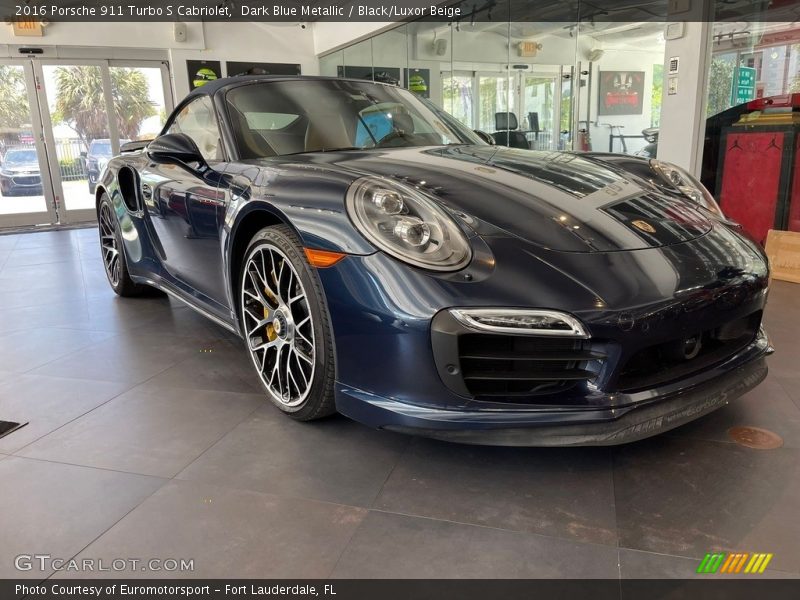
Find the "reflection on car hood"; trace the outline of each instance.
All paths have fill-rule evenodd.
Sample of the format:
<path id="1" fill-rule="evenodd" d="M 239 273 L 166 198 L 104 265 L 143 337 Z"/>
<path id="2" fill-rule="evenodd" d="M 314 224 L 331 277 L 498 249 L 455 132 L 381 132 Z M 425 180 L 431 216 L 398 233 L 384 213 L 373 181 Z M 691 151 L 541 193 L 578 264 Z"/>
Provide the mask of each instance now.
<path id="1" fill-rule="evenodd" d="M 22 172 L 34 174 L 39 172 L 39 167 L 38 163 L 6 163 L 2 165 L 2 170 L 7 172 L 16 173 L 20 173 Z"/>
<path id="2" fill-rule="evenodd" d="M 662 193 L 635 175 L 586 155 L 560 152 L 539 152 L 488 146 L 454 146 L 443 148 L 403 148 L 379 150 L 315 153 L 291 157 L 294 162 L 309 162 L 366 175 L 382 176 L 417 186 L 457 213 L 462 213 L 468 222 L 482 235 L 510 234 L 551 250 L 578 252 L 604 252 L 657 247 L 689 241 L 708 232 L 713 223 L 687 201 Z"/>

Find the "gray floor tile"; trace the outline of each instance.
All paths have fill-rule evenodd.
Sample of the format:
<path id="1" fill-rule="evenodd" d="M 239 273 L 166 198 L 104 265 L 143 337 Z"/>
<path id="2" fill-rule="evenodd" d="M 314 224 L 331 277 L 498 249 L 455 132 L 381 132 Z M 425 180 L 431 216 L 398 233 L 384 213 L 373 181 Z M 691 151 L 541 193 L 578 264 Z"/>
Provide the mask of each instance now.
<path id="1" fill-rule="evenodd" d="M 386 483 L 374 506 L 382 510 L 574 539 L 580 541 L 613 545 L 617 544 L 610 452 L 605 449 L 498 448 L 460 445 L 417 439 L 403 456 Z"/>
<path id="2" fill-rule="evenodd" d="M 0 479 L 3 483 L 0 497 L 0 578 L 23 577 L 41 577 L 51 572 L 35 569 L 23 572 L 17 571 L 14 566 L 14 557 L 20 554 L 48 554 L 55 558 L 69 559 L 116 522 L 164 483 L 163 479 L 26 459 L 12 456 L 0 461 Z"/>
<path id="3" fill-rule="evenodd" d="M 366 513 L 364 509 L 303 500 L 282 498 L 272 495 L 189 482 L 171 481 L 88 547 L 80 556 L 112 559 L 120 556 L 194 559 L 195 573 L 144 573 L 137 571 L 115 574 L 111 576 L 154 577 L 192 576 L 215 578 L 324 578 L 330 574 L 343 550 Z"/>
<path id="4" fill-rule="evenodd" d="M 128 385 L 119 383 L 49 377 L 38 375 L 20 375 L 10 379 L 0 379 L 0 414 L 4 419 L 19 422 L 30 422 L 25 427 L 0 439 L 0 451 L 11 453 L 30 443 L 109 400 L 127 389 Z"/>
<path id="5" fill-rule="evenodd" d="M 43 265 L 69 263 L 78 261 L 80 258 L 78 247 L 73 245 L 64 245 L 62 246 L 48 246 L 28 248 L 17 248 L 11 251 L 9 260 L 9 264 L 15 267 L 19 267 L 23 266 L 32 267 Z"/>
<path id="6" fill-rule="evenodd" d="M 215 342 L 211 347 L 198 349 L 186 359 L 162 372 L 148 382 L 153 385 L 191 389 L 200 389 L 247 393 L 263 393 L 263 387 L 242 342 L 234 344 Z"/>
<path id="7" fill-rule="evenodd" d="M 792 400 L 796 407 L 800 408 L 800 374 L 796 377 L 776 377 L 777 380 L 787 394 Z"/>
<path id="8" fill-rule="evenodd" d="M 35 371 L 37 373 L 63 377 L 141 383 L 185 359 L 213 345 L 203 340 L 195 340 L 164 335 L 145 335 L 139 332 L 120 332 L 116 335 L 106 334 L 105 340 L 81 348 L 80 352 L 75 352 L 52 361 Z"/>
<path id="9" fill-rule="evenodd" d="M 75 244 L 73 234 L 69 231 L 50 231 L 44 232 L 27 233 L 19 235 L 15 248 L 16 249 L 44 247 L 71 246 Z"/>
<path id="10" fill-rule="evenodd" d="M 233 335 L 223 328 L 210 321 L 178 300 L 172 300 L 166 296 L 130 298 L 119 298 L 114 295 L 107 283 L 103 283 L 97 293 L 88 293 L 86 298 L 90 319 L 94 327 L 116 331 L 132 331 L 141 335 L 184 337 L 195 338 L 199 337 L 217 339 L 234 339 Z"/>
<path id="11" fill-rule="evenodd" d="M 52 328 L 41 328 L 24 331 L 18 331 L 0 335 L 0 363 L 6 371 L 25 372 L 53 361 L 82 349 L 98 344 L 111 336 L 105 332 L 86 331 Z M 40 369 L 40 374 L 50 374 L 48 368 Z"/>
<path id="12" fill-rule="evenodd" d="M 792 572 L 800 572 L 800 520 L 795 518 L 800 499 L 800 451 L 788 448 L 764 451 L 745 448 L 734 444 L 702 441 L 673 437 L 660 437 L 619 448 L 615 455 L 614 478 L 620 546 L 632 549 L 697 558 L 711 551 L 752 551 L 775 553 L 772 568 Z"/>
<path id="13" fill-rule="evenodd" d="M 19 451 L 18 455 L 83 465 L 165 477 L 174 476 L 257 408 L 264 401 L 260 395 L 251 395 L 159 388 L 140 388 L 126 392 L 79 419 L 44 437 Z"/>
<path id="14" fill-rule="evenodd" d="M 617 548 L 586 544 L 542 536 L 372 511 L 359 528 L 338 563 L 332 576 L 341 578 L 618 578 Z"/>
<path id="15" fill-rule="evenodd" d="M 19 240 L 19 235 L 0 235 L 0 251 L 12 251 L 17 244 Z"/>
<path id="16" fill-rule="evenodd" d="M 728 430 L 733 427 L 746 426 L 762 428 L 780 435 L 787 447 L 800 448 L 800 409 L 791 399 L 777 376 L 770 375 L 762 384 L 741 398 L 734 400 L 728 405 L 707 416 L 671 431 L 668 435 L 734 443 L 728 434 Z"/>
<path id="17" fill-rule="evenodd" d="M 289 496 L 294 496 L 367 507 L 372 503 L 408 442 L 408 438 L 387 432 L 375 431 L 341 417 L 310 423 L 299 423 L 282 414 L 277 408 L 267 405 L 257 411 L 228 434 L 177 476 L 182 479 L 197 480 Z"/>
<path id="18" fill-rule="evenodd" d="M 62 328 L 73 328 L 87 330 L 103 330 L 90 322 L 86 301 L 82 296 L 74 299 L 43 305 L 30 306 L 4 307 L 0 312 L 0 335 L 17 331 L 26 331 L 31 329 L 55 327 Z"/>

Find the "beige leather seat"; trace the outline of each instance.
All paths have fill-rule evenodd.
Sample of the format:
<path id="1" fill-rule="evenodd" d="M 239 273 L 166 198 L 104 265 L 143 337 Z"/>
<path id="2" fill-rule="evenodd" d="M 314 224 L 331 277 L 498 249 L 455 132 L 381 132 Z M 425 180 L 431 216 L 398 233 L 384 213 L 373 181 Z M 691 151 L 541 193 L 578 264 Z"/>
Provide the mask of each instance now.
<path id="1" fill-rule="evenodd" d="M 353 140 L 344 125 L 341 115 L 337 114 L 316 115 L 309 123 L 305 138 L 305 151 L 309 152 L 339 148 L 349 147 L 353 146 Z"/>

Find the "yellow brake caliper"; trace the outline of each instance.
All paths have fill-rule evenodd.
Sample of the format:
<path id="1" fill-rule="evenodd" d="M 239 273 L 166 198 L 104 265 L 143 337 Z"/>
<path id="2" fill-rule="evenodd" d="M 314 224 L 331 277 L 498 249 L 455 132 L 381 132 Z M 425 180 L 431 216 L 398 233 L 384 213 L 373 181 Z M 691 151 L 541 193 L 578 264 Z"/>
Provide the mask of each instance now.
<path id="1" fill-rule="evenodd" d="M 278 337 L 274 330 L 273 324 L 269 323 L 266 328 L 267 337 L 269 342 L 273 341 Z M 266 295 L 272 302 L 276 302 L 274 296 L 269 289 L 265 287 L 264 291 Z M 265 319 L 269 317 L 269 308 L 265 306 L 263 310 Z"/>

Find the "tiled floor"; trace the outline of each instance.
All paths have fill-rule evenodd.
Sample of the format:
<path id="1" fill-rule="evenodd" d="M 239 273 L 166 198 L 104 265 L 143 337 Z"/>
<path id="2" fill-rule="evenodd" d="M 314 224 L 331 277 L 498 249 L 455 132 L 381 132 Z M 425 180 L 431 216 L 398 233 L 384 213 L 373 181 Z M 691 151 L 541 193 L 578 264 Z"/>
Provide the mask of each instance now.
<path id="1" fill-rule="evenodd" d="M 709 550 L 772 552 L 771 576 L 800 576 L 800 361 L 800 285 L 774 282 L 766 322 L 778 352 L 771 359 L 771 374 L 764 384 L 727 408 L 664 436 L 620 448 L 520 449 L 462 446 L 374 431 L 340 417 L 310 425 L 287 420 L 265 401 L 238 339 L 169 298 L 117 299 L 106 284 L 94 229 L 0 236 L 0 419 L 31 421 L 28 426 L 0 440 L 0 576 L 48 577 L 52 571 L 15 572 L 14 555 L 44 553 L 63 558 L 194 558 L 195 571 L 184 575 L 208 577 L 691 577 L 701 557 Z M 758 451 L 733 444 L 726 432 L 733 425 L 761 426 L 782 435 L 785 443 L 779 450 Z M 133 571 L 132 576 L 175 575 Z"/>

